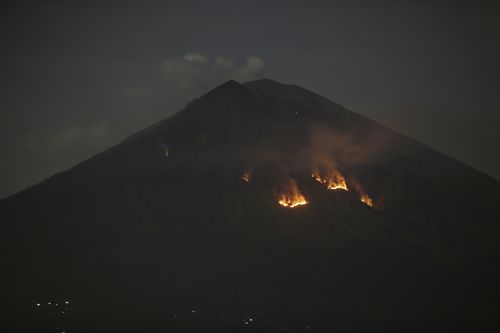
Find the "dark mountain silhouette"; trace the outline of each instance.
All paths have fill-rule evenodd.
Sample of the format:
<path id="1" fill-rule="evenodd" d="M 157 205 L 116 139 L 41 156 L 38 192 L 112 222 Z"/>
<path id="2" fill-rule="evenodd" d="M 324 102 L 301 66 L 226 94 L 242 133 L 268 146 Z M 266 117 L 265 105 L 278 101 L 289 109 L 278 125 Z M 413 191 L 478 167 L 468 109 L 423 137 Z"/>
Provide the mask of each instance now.
<path id="1" fill-rule="evenodd" d="M 331 332 L 386 331 L 488 332 L 500 328 L 500 264 L 500 182 L 432 149 L 300 87 L 264 79 L 241 84 L 230 80 L 188 104 L 183 110 L 74 167 L 0 202 L 2 278 L 1 324 L 3 331 L 91 332 L 270 331 L 326 331 Z M 315 172 L 327 175 L 332 172 L 344 177 L 349 190 L 329 190 L 310 175 Z M 283 195 L 292 195 L 294 184 L 307 203 L 290 209 L 277 203 Z M 359 199 L 366 194 L 373 202 L 371 207 Z"/>

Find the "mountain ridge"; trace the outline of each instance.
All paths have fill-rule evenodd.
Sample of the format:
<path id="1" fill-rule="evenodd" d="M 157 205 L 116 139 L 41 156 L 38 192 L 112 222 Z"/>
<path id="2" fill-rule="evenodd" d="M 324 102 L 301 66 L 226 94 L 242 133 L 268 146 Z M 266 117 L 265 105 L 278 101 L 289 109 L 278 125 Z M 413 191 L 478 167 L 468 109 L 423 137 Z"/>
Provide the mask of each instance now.
<path id="1" fill-rule="evenodd" d="M 425 147 L 441 154 L 448 159 L 459 162 L 465 166 L 490 178 L 491 181 L 500 182 L 496 178 L 470 165 L 463 161 L 458 160 L 426 144 L 416 140 L 400 132 L 394 130 L 380 123 L 347 109 L 343 106 L 297 85 L 280 83 L 268 78 L 261 78 L 263 79 L 252 80 L 244 83 L 240 83 L 233 79 L 231 79 L 217 86 L 204 95 L 196 98 L 194 102 L 198 102 L 201 98 L 210 93 L 218 91 L 222 91 L 227 87 L 239 88 L 246 87 L 254 94 L 263 88 L 261 84 L 264 83 L 265 86 L 284 87 L 293 87 L 293 89 L 312 94 L 319 98 L 340 108 L 347 111 L 364 120 L 372 123 L 394 133 Z M 189 112 L 191 101 L 185 107 L 164 119 L 156 122 L 130 135 L 116 144 L 88 158 L 65 170 L 59 171 L 40 182 L 32 185 L 18 192 L 1 199 L 0 201 L 7 199 L 19 193 L 45 182 L 53 177 L 56 177 L 97 157 L 112 151 L 122 144 L 126 144 L 154 129 L 161 126 L 167 121 L 178 114 L 184 112 Z M 248 87 L 255 87 L 253 90 Z"/>

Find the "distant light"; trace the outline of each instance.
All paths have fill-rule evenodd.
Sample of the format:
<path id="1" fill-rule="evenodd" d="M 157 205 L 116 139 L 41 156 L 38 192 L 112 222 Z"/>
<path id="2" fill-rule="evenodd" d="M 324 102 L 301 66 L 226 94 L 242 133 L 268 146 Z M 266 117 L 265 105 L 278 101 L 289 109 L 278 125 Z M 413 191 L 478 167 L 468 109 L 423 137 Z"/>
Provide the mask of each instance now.
<path id="1" fill-rule="evenodd" d="M 39 303 L 37 303 L 36 306 L 39 307 L 42 305 Z"/>
<path id="2" fill-rule="evenodd" d="M 69 304 L 69 302 L 67 301 L 65 301 L 65 304 Z"/>
<path id="3" fill-rule="evenodd" d="M 48 302 L 48 305 L 51 305 L 51 302 Z"/>

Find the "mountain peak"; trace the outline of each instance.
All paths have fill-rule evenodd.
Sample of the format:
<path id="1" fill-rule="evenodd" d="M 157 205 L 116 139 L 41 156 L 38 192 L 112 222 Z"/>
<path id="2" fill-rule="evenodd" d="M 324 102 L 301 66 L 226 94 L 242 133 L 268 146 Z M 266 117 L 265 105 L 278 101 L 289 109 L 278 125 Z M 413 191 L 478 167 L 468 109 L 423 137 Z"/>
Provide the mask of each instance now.
<path id="1" fill-rule="evenodd" d="M 238 86 L 241 86 L 242 84 L 237 81 L 233 79 L 230 79 L 225 82 L 219 85 L 219 87 Z"/>
<path id="2" fill-rule="evenodd" d="M 257 79 L 248 81 L 244 83 L 245 85 L 250 84 L 283 84 L 281 83 L 276 81 L 266 77 L 266 78 Z"/>
<path id="3" fill-rule="evenodd" d="M 243 94 L 248 94 L 248 89 L 242 84 L 232 79 L 217 86 L 200 97 L 198 101 L 203 101 L 217 99 L 234 99 L 239 97 Z"/>

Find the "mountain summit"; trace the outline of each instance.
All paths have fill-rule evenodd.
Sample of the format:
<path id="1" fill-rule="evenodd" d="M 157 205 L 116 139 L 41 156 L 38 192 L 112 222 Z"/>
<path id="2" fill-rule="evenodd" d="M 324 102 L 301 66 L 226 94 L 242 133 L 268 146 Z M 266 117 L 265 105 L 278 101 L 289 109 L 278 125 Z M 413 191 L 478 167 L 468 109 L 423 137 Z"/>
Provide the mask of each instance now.
<path id="1" fill-rule="evenodd" d="M 0 324 L 5 331 L 63 331 L 72 332 L 105 331 L 149 332 L 182 331 L 326 331 L 490 331 L 499 327 L 500 280 L 500 183 L 464 164 L 305 89 L 265 79 L 242 84 L 230 80 L 193 101 L 176 114 L 132 136 L 117 145 L 33 187 L 0 201 L 0 240 L 2 267 L 2 307 Z"/>

